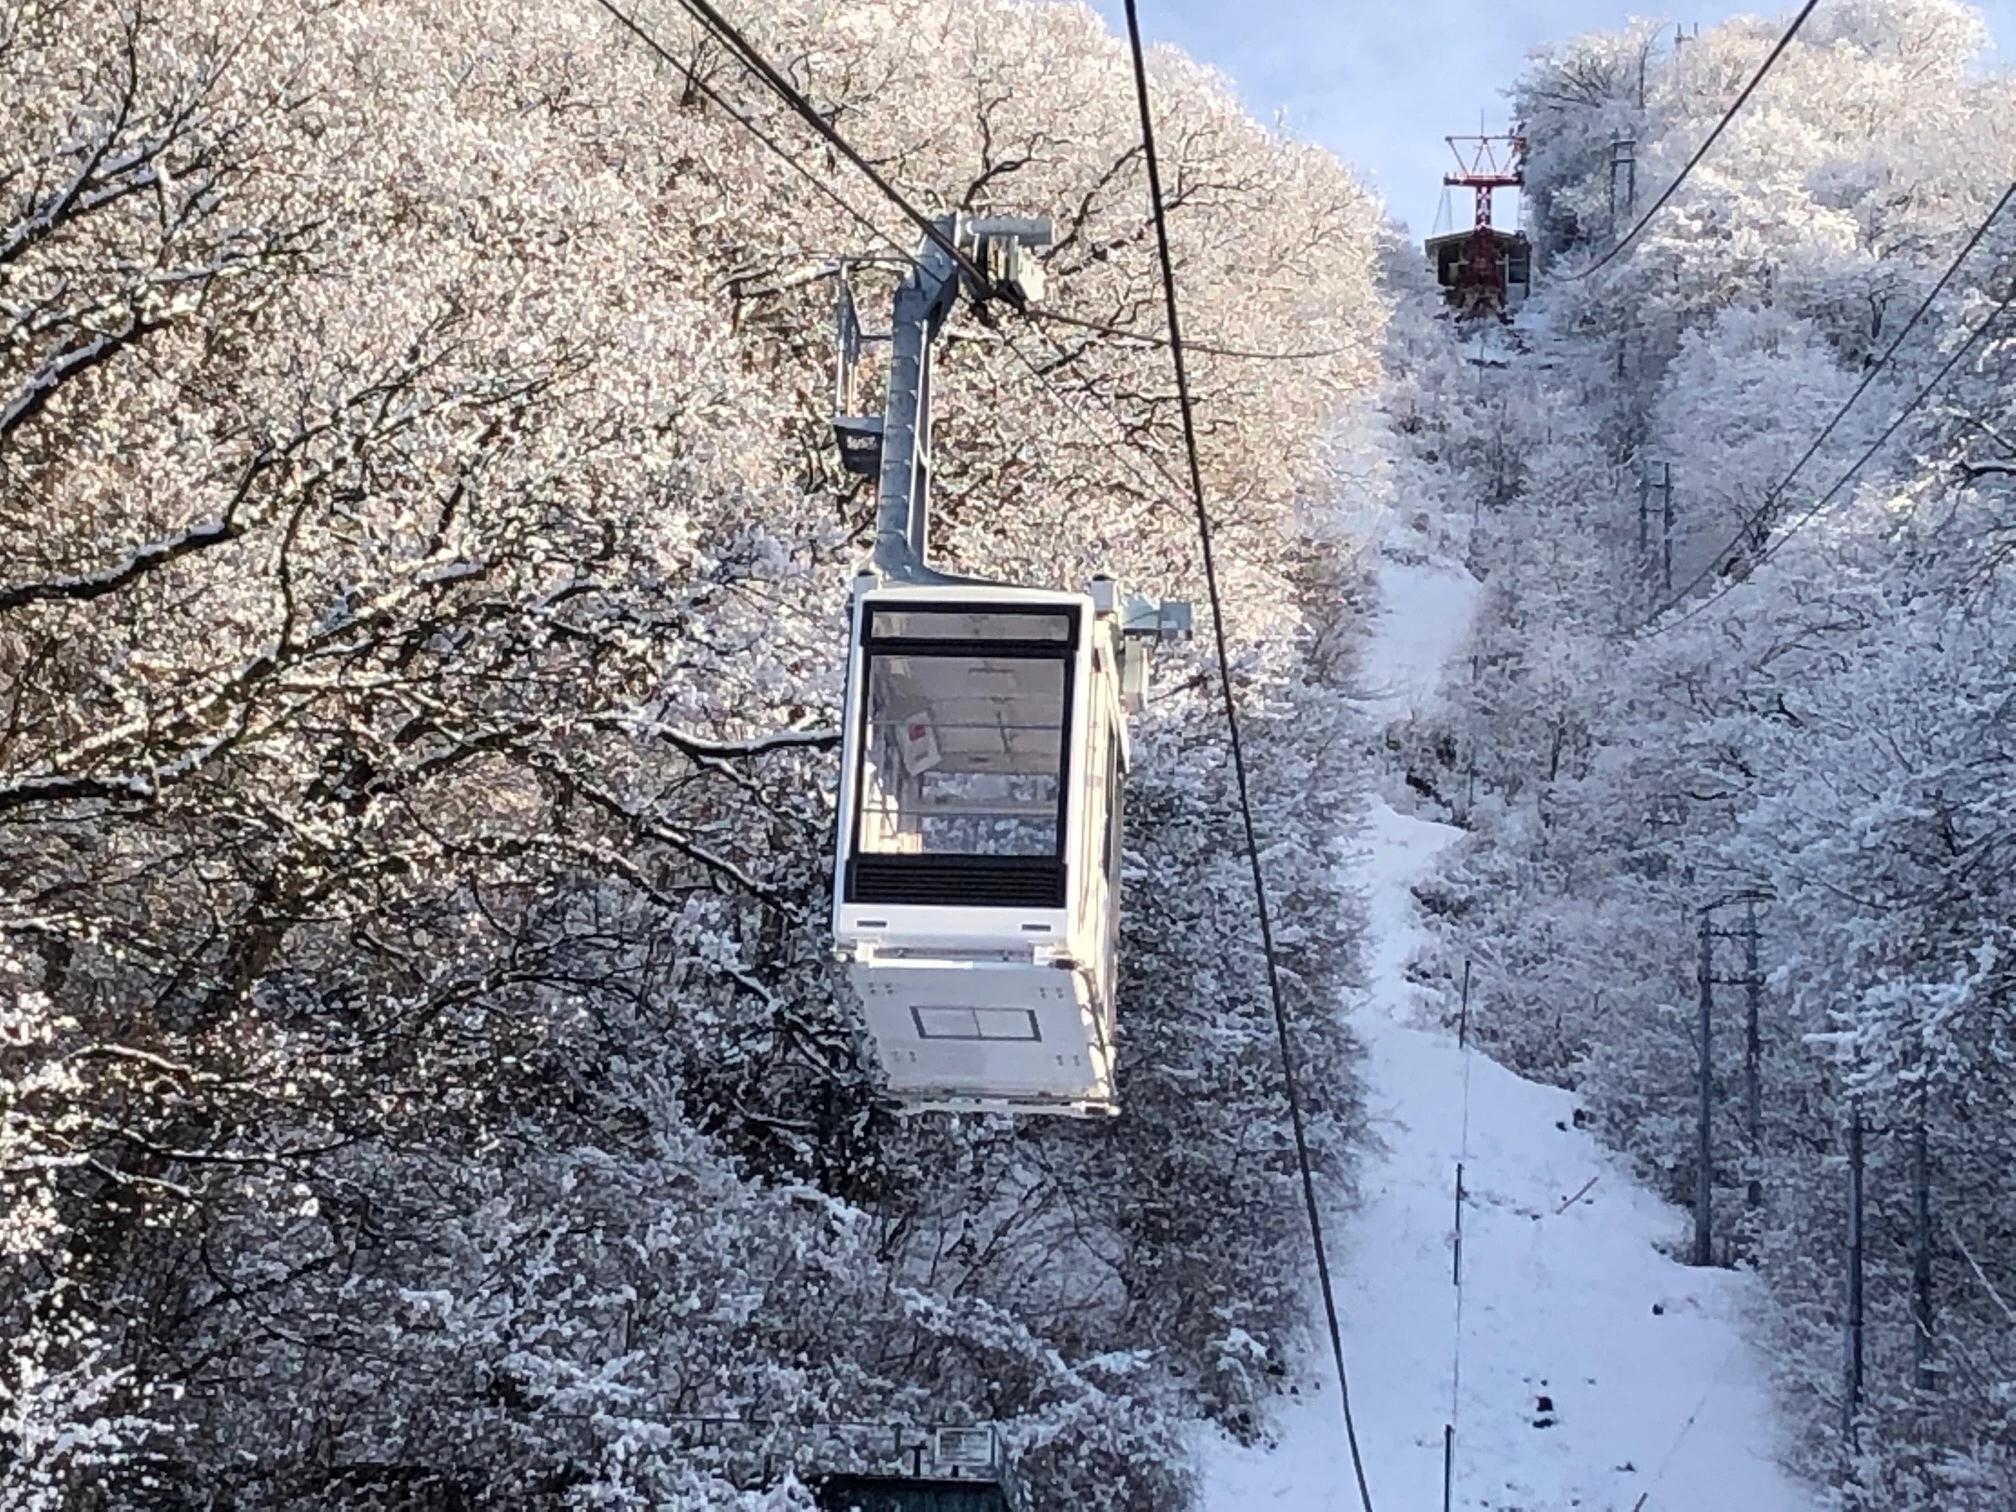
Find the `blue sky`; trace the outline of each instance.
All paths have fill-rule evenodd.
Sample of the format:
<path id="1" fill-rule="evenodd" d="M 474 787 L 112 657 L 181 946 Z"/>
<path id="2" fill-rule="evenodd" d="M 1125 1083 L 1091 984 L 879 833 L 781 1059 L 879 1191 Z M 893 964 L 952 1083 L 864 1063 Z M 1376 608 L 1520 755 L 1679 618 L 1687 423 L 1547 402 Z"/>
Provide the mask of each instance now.
<path id="1" fill-rule="evenodd" d="M 1418 237 L 1428 234 L 1441 198 L 1441 174 L 1452 165 L 1444 134 L 1477 132 L 1480 109 L 1493 131 L 1508 124 L 1504 90 L 1520 70 L 1528 48 L 1588 30 L 1618 25 L 1630 13 L 1658 13 L 1628 0 L 1397 0 L 1368 4 L 1342 0 L 1135 0 L 1148 40 L 1173 43 L 1231 76 L 1247 106 L 1264 119 L 1285 108 L 1291 132 L 1326 146 L 1359 168 Z M 2002 47 L 1994 62 L 2016 61 L 2016 0 L 1992 0 L 1979 6 Z M 1666 18 L 1706 26 L 1743 11 L 1777 14 L 1780 6 L 1707 1 Z M 1122 0 L 1091 0 L 1115 31 L 1125 35 Z"/>

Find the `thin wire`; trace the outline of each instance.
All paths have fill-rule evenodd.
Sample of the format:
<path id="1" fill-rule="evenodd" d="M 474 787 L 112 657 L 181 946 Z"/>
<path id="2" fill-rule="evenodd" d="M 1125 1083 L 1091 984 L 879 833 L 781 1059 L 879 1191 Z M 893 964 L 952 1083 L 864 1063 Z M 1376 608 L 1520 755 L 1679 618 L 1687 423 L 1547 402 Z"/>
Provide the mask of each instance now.
<path id="1" fill-rule="evenodd" d="M 1747 1347 L 1747 1341 L 1739 1338 L 1725 1352 L 1716 1370 L 1657 1465 L 1651 1481 L 1633 1505 L 1632 1512 L 1640 1512 L 1654 1497 L 1680 1447 L 1696 1424 L 1702 1412 L 1719 1389 L 1723 1376 Z"/>
<path id="2" fill-rule="evenodd" d="M 690 85 L 751 134 L 771 152 L 809 182 L 818 192 L 877 240 L 886 243 L 914 265 L 914 254 L 871 220 L 813 170 L 809 168 L 751 118 L 734 107 L 693 69 L 674 55 L 630 15 L 609 0 L 593 0 L 661 60 L 680 70 Z"/>
<path id="3" fill-rule="evenodd" d="M 776 69 L 708 0 L 678 0 L 681 5 L 753 74 L 768 86 L 817 133 L 867 177 L 928 239 L 941 248 L 981 292 L 997 292 L 987 274 L 934 220 L 911 204 L 892 183 L 840 134 L 810 100 Z M 610 0 L 596 0 L 613 11 Z"/>
<path id="4" fill-rule="evenodd" d="M 1059 402 L 1060 409 L 1102 450 L 1111 448 L 1110 438 L 1102 435 L 1058 382 L 1017 345 L 1004 327 L 1000 332 L 1004 345 L 1017 359 Z M 1154 479 L 1131 458 L 1136 450 L 1147 457 L 1166 486 L 1180 496 L 1185 486 L 1152 450 L 1137 443 L 1108 451 L 1108 455 L 1128 468 L 1137 482 L 1151 493 L 1157 492 Z M 1098 403 L 1113 418 L 1125 442 L 1128 423 L 1109 400 L 1088 385 L 1080 393 Z"/>
<path id="5" fill-rule="evenodd" d="M 1645 228 L 1657 213 L 1673 196 L 1735 117 L 1788 46 L 1817 5 L 1818 0 L 1807 1 L 1763 63 L 1705 140 L 1688 161 L 1679 174 L 1634 226 L 1593 265 L 1567 277 L 1565 281 L 1573 282 L 1591 276 L 1619 255 Z"/>
<path id="6" fill-rule="evenodd" d="M 661 60 L 680 71 L 690 85 L 802 177 L 829 202 L 880 243 L 890 247 L 911 266 L 918 266 L 915 253 L 882 228 L 749 116 L 738 109 L 684 61 L 672 53 L 635 18 L 610 0 L 593 1 Z M 1308 350 L 1271 351 L 1192 341 L 1187 348 L 1216 356 L 1259 361 L 1315 361 L 1347 355 L 1357 348 L 1348 344 Z M 1020 312 L 1029 318 L 1057 322 L 1148 345 L 1168 346 L 1166 335 L 1137 331 L 1051 309 L 1031 307 Z M 968 275 L 979 279 L 981 270 L 944 238 L 938 227 L 868 166 L 862 167 L 901 213 L 925 229 L 933 241 L 951 251 Z M 769 84 L 776 71 L 733 28 L 716 39 L 735 49 L 738 61 Z M 861 160 L 821 119 L 814 122 L 826 139 L 836 142 L 852 162 Z M 802 97 L 792 90 L 787 99 L 796 112 Z M 696 13 L 696 19 L 712 32 L 712 25 Z"/>
<path id="7" fill-rule="evenodd" d="M 1306 350 L 1274 351 L 1249 349 L 1190 340 L 1185 343 L 1187 350 L 1212 355 L 1262 361 L 1313 361 L 1347 355 L 1359 348 L 1351 344 Z M 1041 307 L 1032 307 L 1022 312 L 1031 319 L 1052 321 L 1154 346 L 1168 347 L 1171 339 L 1166 335 L 1129 329 Z"/>
<path id="8" fill-rule="evenodd" d="M 2012 182 L 1984 220 L 1979 224 L 1895 338 L 1785 476 L 1767 494 L 1757 509 L 1741 524 L 1728 544 L 1710 556 L 1705 566 L 1680 590 L 1670 596 L 1639 628 L 1644 628 L 1672 609 L 1699 587 L 1725 558 L 1725 554 L 1751 537 L 1768 518 L 1775 503 L 1819 450 L 1874 381 L 1888 365 L 2010 201 L 2016 197 L 2016 182 Z"/>
<path id="9" fill-rule="evenodd" d="M 2001 315 L 2016 301 L 2016 280 L 1985 318 L 1977 324 L 1931 379 L 1836 482 L 1787 527 L 1785 531 L 1752 564 L 1752 571 L 1769 561 L 1797 530 L 1814 518 L 1860 471 L 1906 421 L 1930 396 Z M 1689 622 L 1733 590 L 1741 579 L 1733 579 L 1674 619 L 1643 631 L 1647 639 Z"/>
<path id="10" fill-rule="evenodd" d="M 747 115 L 742 112 L 612 0 L 594 1 L 662 61 L 679 70 L 690 84 L 874 238 L 888 246 L 911 267 L 919 267 L 916 255 L 871 219 Z M 1060 400 L 1066 413 L 1102 446 L 1107 442 L 1089 423 L 1052 375 L 1045 372 L 1004 331 L 1000 332 L 1007 347 L 1022 365 Z M 1020 312 L 1033 320 L 1050 320 L 1152 345 L 1168 346 L 1168 338 L 1157 334 L 1137 332 L 1048 309 L 1031 307 Z M 1341 355 L 1352 349 L 1341 347 L 1305 352 L 1262 352 L 1188 342 L 1186 348 L 1224 356 L 1268 360 L 1310 360 Z M 1169 487 L 1180 492 L 1184 485 L 1155 454 L 1147 452 L 1156 472 Z M 1128 423 L 1106 397 L 1089 388 L 1084 391 L 1110 413 L 1125 435 Z M 916 219 L 900 196 L 882 184 L 883 191 Z M 1136 479 L 1153 489 L 1153 481 L 1130 463 Z"/>
<path id="11" fill-rule="evenodd" d="M 1231 677 L 1228 650 L 1181 333 L 1172 256 L 1167 228 L 1149 99 L 1145 60 L 1135 0 L 1124 0 L 1153 216 L 1156 231 L 1170 344 L 1212 621 L 1219 679 L 1230 739 L 1230 748 L 1266 966 L 1267 983 L 1280 1048 L 1303 1197 L 1338 1381 L 1347 1438 L 1364 1512 L 1372 1512 L 1372 1501 L 1355 1428 L 1334 1289 L 1330 1274 L 1274 940 L 1268 898 Z"/>

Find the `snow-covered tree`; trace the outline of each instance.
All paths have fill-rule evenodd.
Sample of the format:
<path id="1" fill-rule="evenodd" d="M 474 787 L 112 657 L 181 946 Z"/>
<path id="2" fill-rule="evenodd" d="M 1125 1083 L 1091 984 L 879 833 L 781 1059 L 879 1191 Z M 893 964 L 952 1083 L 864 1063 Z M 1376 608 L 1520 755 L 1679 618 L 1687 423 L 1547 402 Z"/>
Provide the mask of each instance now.
<path id="1" fill-rule="evenodd" d="M 1713 1085 L 1717 1256 L 1757 1266 L 1777 1298 L 1788 1386 L 1808 1410 L 1804 1464 L 1854 1507 L 1988 1509 L 2016 1496 L 2012 1385 L 2010 1096 L 2004 735 L 2011 650 L 1997 627 L 2006 590 L 2011 337 L 2005 320 L 1969 337 L 2009 291 L 2016 226 L 2004 213 L 1887 367 L 1870 372 L 2006 187 L 2011 78 L 1974 66 L 1986 33 L 1976 12 L 1947 0 L 1877 0 L 1820 10 L 1678 196 L 1623 257 L 1578 279 L 1609 243 L 1609 140 L 1635 137 L 1642 205 L 1677 172 L 1782 31 L 1782 19 L 1738 18 L 1672 50 L 1642 28 L 1578 39 L 1540 52 L 1515 92 L 1532 137 L 1534 228 L 1552 275 L 1529 308 L 1526 355 L 1501 373 L 1424 357 L 1399 387 L 1466 395 L 1415 438 L 1486 583 L 1486 605 L 1446 730 L 1408 747 L 1421 779 L 1473 828 L 1426 897 L 1443 924 L 1435 973 L 1473 963 L 1479 1036 L 1518 1066 L 1578 1088 L 1604 1130 L 1680 1201 L 1694 1194 L 1698 925 L 1708 909 L 1715 975 L 1741 976 L 1744 895 L 1761 898 L 1760 1131 L 1753 1148 L 1745 1110 L 1744 990 L 1718 985 Z M 1858 1454 L 1841 1444 L 1845 1131 L 1859 1110 L 1866 1146 L 1868 1331 Z M 1669 590 L 1656 511 L 1641 535 L 1638 478 L 1645 462 L 1671 463 L 1676 523 Z M 1827 499 L 1828 489 L 1950 357 L 1952 375 L 1855 480 Z M 1865 378 L 1869 389 L 1790 485 L 1781 486 L 1821 428 Z"/>
<path id="2" fill-rule="evenodd" d="M 104 0 L 14 0 L 0 13 L 0 653 L 5 1027 L 0 1036 L 0 1305 L 17 1345 L 0 1391 L 9 1505 L 395 1505 L 802 1506 L 831 1421 L 1000 1421 L 1042 1497 L 1092 1509 L 1181 1505 L 1190 1425 L 1208 1415 L 1249 1433 L 1301 1317 L 1299 1211 L 1211 684 L 1179 657 L 1141 738 L 1129 857 L 1124 1118 L 1115 1126 L 890 1119 L 823 938 L 844 594 L 873 507 L 827 452 L 831 275 L 838 255 L 887 250 L 699 89 L 731 97 L 870 220 L 907 241 L 904 222 L 681 22 L 647 14 L 688 69 L 664 67 L 592 7 L 388 0 L 141 10 Z M 1052 584 L 1111 569 L 1142 589 L 1201 598 L 1190 519 L 1166 466 L 1177 431 L 1125 54 L 1083 8 L 927 0 L 890 6 L 770 5 L 749 24 L 837 123 L 920 204 L 1056 214 L 1052 304 L 1081 322 L 957 319 L 941 374 L 938 477 L 947 563 Z M 1218 80 L 1171 54 L 1155 61 L 1189 328 L 1204 346 L 1336 351 L 1289 364 L 1198 351 L 1195 370 L 1267 835 L 1326 1168 L 1343 1177 L 1356 1114 L 1347 1043 L 1328 1009 L 1351 979 L 1352 924 L 1330 875 L 1356 748 L 1330 629 L 1351 553 L 1324 486 L 1327 430 L 1377 376 L 1376 207 L 1333 161 L 1250 122 Z M 739 1420 L 738 1437 L 695 1441 L 698 1418 Z"/>

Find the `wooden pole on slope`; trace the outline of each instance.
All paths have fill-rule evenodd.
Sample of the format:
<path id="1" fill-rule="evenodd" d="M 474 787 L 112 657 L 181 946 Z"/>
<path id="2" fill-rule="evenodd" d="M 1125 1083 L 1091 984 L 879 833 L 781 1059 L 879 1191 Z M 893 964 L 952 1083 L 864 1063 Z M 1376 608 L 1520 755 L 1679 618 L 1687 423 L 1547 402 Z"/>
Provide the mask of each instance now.
<path id="1" fill-rule="evenodd" d="M 1858 1424 L 1863 1390 L 1863 1299 L 1864 1133 L 1860 1095 L 1852 1093 L 1848 1140 L 1848 1162 L 1844 1339 L 1843 1441 L 1851 1458 L 1858 1450 Z"/>
<path id="2" fill-rule="evenodd" d="M 1920 1084 L 1913 1134 L 1913 1200 L 1912 1223 L 1913 1263 L 1913 1350 L 1914 1384 L 1919 1393 L 1930 1392 L 1935 1385 L 1930 1348 L 1933 1336 L 1932 1255 L 1930 1205 L 1930 1185 L 1926 1085 Z"/>
<path id="3" fill-rule="evenodd" d="M 1639 473 L 1637 532 L 1637 548 L 1641 575 L 1649 572 L 1650 542 L 1650 461 L 1641 456 L 1638 463 Z"/>
<path id="4" fill-rule="evenodd" d="M 1698 1266 L 1712 1265 L 1712 1201 L 1713 1179 L 1712 1113 L 1712 1066 L 1713 952 L 1710 912 L 1705 908 L 1699 913 L 1697 1044 L 1697 1174 L 1694 1213 L 1693 1263 Z"/>
<path id="5" fill-rule="evenodd" d="M 1673 587 L 1673 548 L 1676 519 L 1674 503 L 1671 461 L 1661 461 L 1662 522 L 1662 592 L 1670 598 Z"/>
<path id="6" fill-rule="evenodd" d="M 1760 970 L 1760 944 L 1756 899 L 1747 899 L 1744 925 L 1746 1010 L 1745 1035 L 1745 1129 L 1751 1170 L 1746 1193 L 1748 1205 L 1753 1209 L 1761 1205 L 1763 1193 L 1763 1154 L 1761 1142 L 1761 999 L 1763 983 Z"/>

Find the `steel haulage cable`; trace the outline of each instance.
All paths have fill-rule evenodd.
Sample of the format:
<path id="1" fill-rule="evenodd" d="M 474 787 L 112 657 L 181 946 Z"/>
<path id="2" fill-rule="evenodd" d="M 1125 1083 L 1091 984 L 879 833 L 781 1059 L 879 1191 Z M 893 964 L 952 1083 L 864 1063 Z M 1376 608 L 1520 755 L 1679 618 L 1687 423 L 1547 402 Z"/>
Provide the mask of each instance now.
<path id="1" fill-rule="evenodd" d="M 811 184 L 813 188 L 877 240 L 887 243 L 902 257 L 914 264 L 915 260 L 910 251 L 870 219 L 814 171 L 801 162 L 773 136 L 728 101 L 693 69 L 676 57 L 631 15 L 609 0 L 593 0 L 662 62 L 682 71 L 690 85 L 752 135 L 762 145 Z"/>
<path id="2" fill-rule="evenodd" d="M 986 288 L 982 269 L 946 238 L 940 228 L 865 160 L 772 65 L 707 0 L 679 0 L 698 25 L 730 51 L 749 73 L 781 96 L 785 104 L 810 123 L 851 162 L 856 163 L 897 210 L 952 256 L 969 278 Z M 663 62 L 679 70 L 690 85 L 813 186 L 816 191 L 868 233 L 914 267 L 917 255 L 880 227 L 747 114 L 737 108 L 614 0 L 593 1 Z M 1358 349 L 1351 343 L 1308 349 L 1267 350 L 1192 341 L 1188 349 L 1229 358 L 1274 362 L 1318 361 L 1347 355 Z M 1051 321 L 1146 345 L 1167 346 L 1167 337 L 1032 304 L 1019 312 L 1033 321 Z"/>
<path id="3" fill-rule="evenodd" d="M 1729 552 L 1750 537 L 1768 520 L 1773 507 L 1895 356 L 2016 194 L 2016 182 L 2012 182 L 1953 258 L 1949 265 L 1898 333 L 1786 475 L 1767 494 L 1757 510 L 1744 520 L 1728 544 L 1711 555 L 1703 568 L 1638 627 L 1644 631 L 1679 604 L 1714 572 Z M 1881 446 L 1880 440 L 1812 507 L 1784 533 L 1789 536 L 1842 488 Z M 1883 432 L 1885 441 L 1924 398 L 1922 394 Z M 1719 598 L 1726 588 L 1702 602 L 1701 608 Z M 1759 558 L 1760 563 L 1778 549 L 1776 543 Z"/>
<path id="4" fill-rule="evenodd" d="M 872 182 L 883 195 L 930 240 L 941 248 L 981 291 L 994 289 L 987 273 L 950 238 L 933 219 L 914 206 L 861 152 L 854 148 L 808 98 L 803 94 L 708 0 L 678 0 L 694 19 L 816 132 Z M 608 0 L 597 0 L 608 9 Z"/>
<path id="5" fill-rule="evenodd" d="M 1279 1043 L 1303 1197 L 1334 1362 L 1349 1449 L 1364 1512 L 1374 1512 L 1353 1415 L 1339 1319 L 1324 1240 L 1289 1025 L 1282 989 L 1266 887 L 1229 664 L 1229 656 L 1179 319 L 1173 267 L 1149 99 L 1145 60 L 1135 0 L 1124 0 L 1153 217 L 1157 238 L 1169 339 L 1212 621 L 1219 679 L 1230 739 L 1230 750 L 1254 892 L 1271 1005 Z"/>
<path id="6" fill-rule="evenodd" d="M 1289 362 L 1322 360 L 1347 355 L 1360 349 L 1361 344 L 1347 343 L 1318 348 L 1291 350 L 1270 350 L 1239 347 L 1227 344 L 1186 342 L 1186 349 L 1225 357 L 1268 362 Z M 1168 346 L 1170 339 L 1161 333 L 1139 331 L 1038 306 L 1032 306 L 1021 313 L 1034 321 L 1051 321 L 1147 345 Z"/>
<path id="7" fill-rule="evenodd" d="M 1764 78 L 1779 59 L 1815 8 L 1819 0 L 1808 0 L 1763 63 L 1675 179 L 1631 229 L 1594 264 L 1565 278 L 1571 282 L 1592 276 L 1619 255 L 1645 228 L 1658 212 L 1673 196 L 1747 102 Z"/>
<path id="8" fill-rule="evenodd" d="M 1826 492 L 1805 509 L 1756 559 L 1752 571 L 1772 558 L 1798 530 L 1813 519 L 1847 485 L 1935 391 L 1996 322 L 2016 301 L 2016 280 L 1980 322 L 1975 325 L 1933 376 Z M 1740 578 L 1733 578 L 1714 593 L 1698 601 L 1682 615 L 1642 631 L 1645 638 L 1659 635 L 1691 620 L 1734 589 Z"/>

